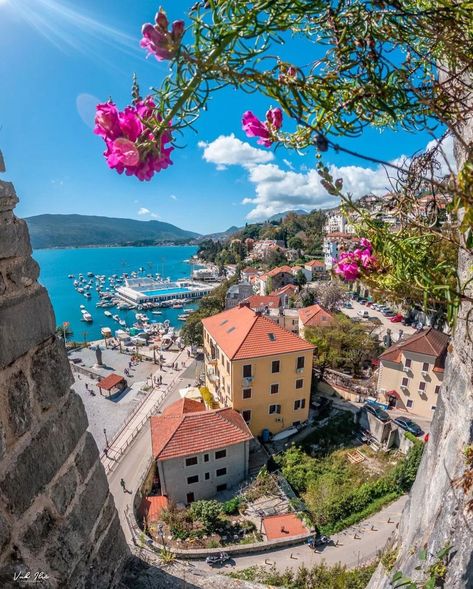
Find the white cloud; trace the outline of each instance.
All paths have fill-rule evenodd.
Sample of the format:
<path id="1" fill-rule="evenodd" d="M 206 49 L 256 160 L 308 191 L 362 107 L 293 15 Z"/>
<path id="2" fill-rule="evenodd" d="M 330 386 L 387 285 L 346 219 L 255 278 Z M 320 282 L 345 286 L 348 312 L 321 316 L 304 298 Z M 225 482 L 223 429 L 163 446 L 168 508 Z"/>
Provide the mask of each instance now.
<path id="1" fill-rule="evenodd" d="M 170 197 L 171 199 L 176 201 L 178 200 L 176 196 L 177 195 L 171 194 Z"/>
<path id="2" fill-rule="evenodd" d="M 457 171 L 456 161 L 454 156 L 453 141 L 452 135 L 448 134 L 441 140 L 436 159 L 440 166 L 438 173 L 439 176 L 444 176 Z M 434 139 L 428 143 L 426 147 L 426 152 L 437 146 L 440 142 L 436 139 Z"/>
<path id="3" fill-rule="evenodd" d="M 230 165 L 240 165 L 244 167 L 251 167 L 258 164 L 263 164 L 274 160 L 274 154 L 270 151 L 260 149 L 253 147 L 248 143 L 240 140 L 232 134 L 228 136 L 221 135 L 213 141 L 209 143 L 201 141 L 197 145 L 204 150 L 203 155 L 203 159 L 209 163 L 215 164 L 218 170 L 223 170 Z"/>
<path id="4" fill-rule="evenodd" d="M 156 213 L 151 213 L 151 217 L 154 218 L 159 218 L 159 215 Z"/>
<path id="5" fill-rule="evenodd" d="M 147 215 L 151 213 L 152 212 L 148 209 L 144 207 L 139 208 L 137 215 Z"/>
<path id="6" fill-rule="evenodd" d="M 202 142 L 198 145 L 204 149 L 204 159 L 222 169 L 229 165 L 241 165 L 246 171 L 248 181 L 254 185 L 254 196 L 244 198 L 241 204 L 254 206 L 247 215 L 248 220 L 256 221 L 263 220 L 277 213 L 290 209 L 304 208 L 309 210 L 315 208 L 331 208 L 339 205 L 339 199 L 329 195 L 320 182 L 320 177 L 316 170 L 305 165 L 300 166 L 300 171 L 296 172 L 287 159 L 282 162 L 291 169 L 281 168 L 277 163 L 271 163 L 274 159 L 274 153 L 254 148 L 247 143 L 241 141 L 233 135 L 227 136 L 219 136 L 216 140 L 209 143 Z M 395 178 L 397 171 L 381 166 L 371 168 L 353 165 L 339 167 L 332 164 L 329 168 L 334 179 L 343 178 L 344 193 L 350 193 L 355 199 L 369 193 L 382 195 L 393 189 L 389 178 Z M 452 163 L 452 140 L 447 137 L 442 143 L 442 148 L 448 161 Z M 400 167 L 406 167 L 410 159 L 405 156 L 401 156 L 390 162 Z M 448 166 L 443 162 L 440 174 L 448 173 Z M 426 150 L 432 147 L 436 141 L 428 143 Z"/>

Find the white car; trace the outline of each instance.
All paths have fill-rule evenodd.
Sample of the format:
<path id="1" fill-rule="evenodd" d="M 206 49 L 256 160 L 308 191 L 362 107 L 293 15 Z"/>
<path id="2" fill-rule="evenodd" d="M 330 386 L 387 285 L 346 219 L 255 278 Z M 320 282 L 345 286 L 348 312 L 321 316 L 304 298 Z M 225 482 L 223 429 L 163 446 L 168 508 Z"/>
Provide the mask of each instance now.
<path id="1" fill-rule="evenodd" d="M 365 310 L 360 310 L 356 313 L 362 318 L 369 318 L 369 311 Z"/>

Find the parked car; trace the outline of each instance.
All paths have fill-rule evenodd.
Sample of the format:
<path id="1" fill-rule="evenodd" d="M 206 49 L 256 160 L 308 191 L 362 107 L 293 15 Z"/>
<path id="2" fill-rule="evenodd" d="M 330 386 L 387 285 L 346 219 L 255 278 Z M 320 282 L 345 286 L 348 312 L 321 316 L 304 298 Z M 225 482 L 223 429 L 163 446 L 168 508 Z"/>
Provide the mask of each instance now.
<path id="1" fill-rule="evenodd" d="M 424 432 L 418 424 L 411 420 L 405 417 L 399 417 L 395 419 L 394 418 L 393 422 L 403 429 L 411 433 L 416 436 L 421 436 Z"/>
<path id="2" fill-rule="evenodd" d="M 369 318 L 369 311 L 365 310 L 359 310 L 357 313 L 360 317 L 365 318 Z"/>
<path id="3" fill-rule="evenodd" d="M 378 406 L 368 401 L 369 402 L 365 403 L 365 407 L 366 411 L 372 414 L 381 421 L 383 422 L 387 422 L 391 419 L 390 418 L 387 412 L 382 409 Z"/>
<path id="4" fill-rule="evenodd" d="M 361 304 L 364 305 L 367 303 L 367 299 L 361 298 L 357 301 Z"/>
<path id="5" fill-rule="evenodd" d="M 403 321 L 404 318 L 402 314 L 397 314 L 390 318 L 390 322 L 395 323 L 397 323 Z"/>
<path id="6" fill-rule="evenodd" d="M 343 303 L 343 307 L 346 308 L 352 309 L 353 307 L 352 303 L 348 302 L 344 302 L 346 303 Z"/>
<path id="7" fill-rule="evenodd" d="M 386 317 L 392 317 L 396 314 L 391 309 L 387 309 L 383 311 L 383 315 Z"/>
<path id="8" fill-rule="evenodd" d="M 371 307 L 375 304 L 371 301 L 367 301 L 366 304 L 367 307 Z"/>

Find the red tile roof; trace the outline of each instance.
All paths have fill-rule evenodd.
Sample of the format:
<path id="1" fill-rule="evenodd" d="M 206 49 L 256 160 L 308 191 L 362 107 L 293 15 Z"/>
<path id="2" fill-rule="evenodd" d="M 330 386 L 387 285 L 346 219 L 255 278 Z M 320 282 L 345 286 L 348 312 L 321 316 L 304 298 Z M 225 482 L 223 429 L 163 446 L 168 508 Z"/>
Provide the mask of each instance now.
<path id="1" fill-rule="evenodd" d="M 268 540 L 279 539 L 307 534 L 310 532 L 300 519 L 293 513 L 289 513 L 287 514 L 267 516 L 263 518 L 263 524 L 265 531 Z"/>
<path id="2" fill-rule="evenodd" d="M 316 327 L 329 325 L 333 319 L 332 315 L 321 307 L 316 304 L 308 307 L 302 308 L 298 310 L 299 317 L 303 325 L 307 327 Z"/>
<path id="3" fill-rule="evenodd" d="M 113 373 L 98 382 L 97 386 L 102 389 L 109 391 L 110 390 L 125 380 L 123 376 Z"/>
<path id="4" fill-rule="evenodd" d="M 267 276 L 272 277 L 274 277 L 281 273 L 292 273 L 292 269 L 290 266 L 287 265 L 283 266 L 274 268 L 267 273 Z"/>
<path id="5" fill-rule="evenodd" d="M 258 270 L 256 268 L 252 267 L 248 267 L 243 270 L 240 272 L 247 274 L 257 274 L 258 272 Z"/>
<path id="6" fill-rule="evenodd" d="M 164 460 L 180 457 L 190 456 L 207 451 L 220 449 L 252 439 L 252 435 L 247 425 L 239 413 L 229 407 L 215 410 L 207 410 L 199 408 L 196 412 L 188 412 L 189 405 L 183 404 L 181 400 L 168 407 L 162 415 L 150 417 L 150 421 L 153 456 L 157 459 Z"/>
<path id="7" fill-rule="evenodd" d="M 271 320 L 256 313 L 246 306 L 233 308 L 208 318 L 202 320 L 205 329 L 230 359 L 244 359 L 292 352 L 313 350 L 314 346 L 290 332 L 281 327 Z"/>
<path id="8" fill-rule="evenodd" d="M 259 295 L 254 295 L 247 298 L 246 301 L 248 302 L 251 309 L 259 309 L 267 307 L 270 308 L 277 308 L 281 306 L 281 301 L 280 296 L 274 295 L 269 295 L 265 296 Z"/>
<path id="9" fill-rule="evenodd" d="M 426 330 L 422 330 L 414 334 L 408 338 L 397 343 L 380 355 L 380 360 L 386 360 L 397 363 L 401 362 L 402 353 L 406 351 L 416 353 L 432 356 L 436 358 L 435 367 L 439 371 L 443 370 L 448 345 L 450 338 L 448 335 L 432 328 Z"/>
<path id="10" fill-rule="evenodd" d="M 288 284 L 270 293 L 270 296 L 287 294 L 288 295 L 293 294 L 298 291 L 298 287 L 297 286 L 292 284 Z"/>
<path id="11" fill-rule="evenodd" d="M 325 263 L 319 260 L 312 260 L 306 263 L 305 262 L 305 266 L 308 266 L 312 268 L 317 267 L 325 267 Z"/>
<path id="12" fill-rule="evenodd" d="M 155 522 L 159 521 L 162 510 L 168 508 L 169 502 L 166 496 L 147 496 L 149 497 L 144 497 L 140 506 L 140 516 L 147 518 L 148 522 Z"/>

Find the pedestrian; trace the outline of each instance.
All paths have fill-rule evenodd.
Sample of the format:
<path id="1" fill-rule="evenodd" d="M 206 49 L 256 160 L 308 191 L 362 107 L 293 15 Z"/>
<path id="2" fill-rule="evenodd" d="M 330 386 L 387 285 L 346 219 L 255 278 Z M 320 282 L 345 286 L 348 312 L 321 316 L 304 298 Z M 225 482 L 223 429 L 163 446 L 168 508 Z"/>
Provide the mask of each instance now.
<path id="1" fill-rule="evenodd" d="M 123 492 L 126 492 L 126 484 L 123 478 L 120 480 L 120 484 L 123 490 Z"/>
<path id="2" fill-rule="evenodd" d="M 87 391 L 89 391 L 88 384 L 89 383 L 85 383 L 85 387 Z"/>
<path id="3" fill-rule="evenodd" d="M 108 456 L 108 449 L 106 446 L 104 449 L 104 453 L 107 458 Z"/>
<path id="4" fill-rule="evenodd" d="M 190 357 L 190 352 L 191 351 L 187 350 L 187 355 L 189 359 Z"/>

